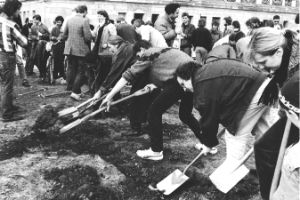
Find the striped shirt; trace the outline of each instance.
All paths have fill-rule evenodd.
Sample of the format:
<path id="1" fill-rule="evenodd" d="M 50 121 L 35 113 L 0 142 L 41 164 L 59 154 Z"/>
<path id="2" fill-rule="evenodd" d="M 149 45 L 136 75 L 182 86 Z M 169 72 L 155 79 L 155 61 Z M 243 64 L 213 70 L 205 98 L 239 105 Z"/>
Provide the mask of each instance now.
<path id="1" fill-rule="evenodd" d="M 7 16 L 3 13 L 1 13 L 0 18 L 0 52 L 9 52 L 13 53 L 17 51 L 16 50 L 14 42 L 23 47 L 26 47 L 27 45 L 27 39 L 21 34 L 17 28 L 17 24 L 16 23 L 12 21 L 7 19 Z"/>

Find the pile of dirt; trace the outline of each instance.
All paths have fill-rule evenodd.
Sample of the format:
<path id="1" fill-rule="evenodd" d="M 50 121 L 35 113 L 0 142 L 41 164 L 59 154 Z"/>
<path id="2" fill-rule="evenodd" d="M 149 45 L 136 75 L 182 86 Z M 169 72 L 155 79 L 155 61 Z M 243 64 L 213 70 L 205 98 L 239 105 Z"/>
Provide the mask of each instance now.
<path id="1" fill-rule="evenodd" d="M 32 125 L 32 130 L 34 133 L 41 134 L 46 134 L 50 132 L 58 132 L 59 130 L 63 125 L 62 121 L 59 120 L 58 115 L 58 111 L 61 110 L 62 106 L 63 105 L 61 105 L 54 107 L 50 105 L 47 105 L 41 110 L 33 126 Z"/>
<path id="2" fill-rule="evenodd" d="M 60 200 L 68 200 L 72 199 L 77 200 L 77 199 L 88 200 L 98 200 L 102 199 L 109 200 L 116 200 L 121 199 L 120 194 L 116 191 L 114 191 L 108 188 L 103 187 L 100 182 L 100 178 L 98 177 L 97 170 L 89 166 L 84 166 L 77 165 L 62 169 L 55 168 L 50 171 L 45 171 L 44 178 L 49 181 L 55 181 L 55 185 L 51 190 L 53 198 L 51 199 Z"/>

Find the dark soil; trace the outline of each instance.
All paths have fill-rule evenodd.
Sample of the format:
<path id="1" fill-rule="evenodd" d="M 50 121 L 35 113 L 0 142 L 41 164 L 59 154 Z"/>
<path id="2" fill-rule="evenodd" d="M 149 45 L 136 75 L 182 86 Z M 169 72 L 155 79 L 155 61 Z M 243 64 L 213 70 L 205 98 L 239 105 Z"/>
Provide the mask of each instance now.
<path id="1" fill-rule="evenodd" d="M 80 200 L 84 199 L 95 200 L 116 200 L 120 199 L 121 194 L 118 194 L 110 189 L 102 186 L 99 181 L 100 179 L 98 175 L 96 170 L 91 167 L 87 166 L 80 166 L 76 165 L 68 168 L 62 169 L 55 168 L 50 171 L 44 171 L 44 178 L 49 181 L 55 181 L 55 185 L 52 189 L 53 196 L 52 200 Z"/>

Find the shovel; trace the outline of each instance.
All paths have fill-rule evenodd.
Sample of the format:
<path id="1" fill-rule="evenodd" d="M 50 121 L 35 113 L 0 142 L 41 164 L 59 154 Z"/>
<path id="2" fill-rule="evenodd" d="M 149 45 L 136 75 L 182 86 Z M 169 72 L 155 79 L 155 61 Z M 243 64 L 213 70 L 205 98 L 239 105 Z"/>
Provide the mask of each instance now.
<path id="1" fill-rule="evenodd" d="M 300 123 L 299 119 L 295 113 L 292 113 L 292 111 L 284 111 L 286 112 L 287 120 L 284 132 L 281 143 L 277 161 L 276 164 L 270 190 L 270 196 L 269 194 L 270 200 L 274 199 L 274 195 L 278 187 L 280 179 L 281 174 L 281 170 L 283 162 L 284 156 L 286 149 L 290 132 L 291 126 L 293 124 L 300 129 Z"/>
<path id="2" fill-rule="evenodd" d="M 27 93 L 18 94 L 18 96 L 21 96 L 33 94 L 41 91 L 45 91 L 49 88 L 40 88 L 42 89 L 38 89 L 33 91 L 25 92 Z"/>
<path id="3" fill-rule="evenodd" d="M 44 98 L 53 97 L 63 95 L 67 95 L 71 94 L 71 91 L 61 91 L 63 92 L 59 92 L 48 94 L 42 94 L 42 93 L 38 95 L 39 97 Z"/>
<path id="4" fill-rule="evenodd" d="M 254 150 L 253 146 L 244 156 L 242 159 L 236 162 L 226 162 L 226 161 L 213 172 L 209 177 L 212 182 L 221 192 L 226 193 L 230 190 L 243 178 L 248 174 L 249 170 L 244 164 L 252 154 Z"/>
<path id="5" fill-rule="evenodd" d="M 84 105 L 91 104 L 87 106 L 84 110 L 88 109 L 89 108 L 94 105 L 98 102 L 102 100 L 107 96 L 105 95 L 104 95 L 99 99 L 97 99 L 91 98 L 86 101 L 75 107 L 73 106 L 69 108 L 67 108 L 63 110 L 58 112 L 58 117 L 66 117 L 68 115 L 72 114 L 73 117 L 75 117 L 79 116 L 80 112 L 83 112 L 79 110 L 81 109 L 79 108 L 86 106 Z"/>
<path id="6" fill-rule="evenodd" d="M 78 119 L 71 123 L 65 126 L 60 129 L 60 133 L 64 133 L 68 131 L 77 126 L 83 122 L 93 117 L 103 111 L 107 109 L 107 106 L 100 108 L 97 110 L 89 114 L 82 118 Z M 140 96 L 151 92 L 157 87 L 151 86 L 146 85 L 143 89 L 139 90 L 128 96 L 113 102 L 109 105 L 115 105 L 119 103 L 137 96 Z"/>
<path id="7" fill-rule="evenodd" d="M 185 168 L 183 172 L 182 172 L 178 169 L 177 169 L 161 181 L 156 185 L 156 189 L 162 192 L 163 192 L 164 195 L 169 195 L 179 187 L 186 182 L 189 178 L 189 177 L 185 175 L 186 172 L 189 167 L 198 159 L 203 155 L 203 151 L 201 151 L 194 159 L 193 161 L 189 163 L 187 167 Z"/>

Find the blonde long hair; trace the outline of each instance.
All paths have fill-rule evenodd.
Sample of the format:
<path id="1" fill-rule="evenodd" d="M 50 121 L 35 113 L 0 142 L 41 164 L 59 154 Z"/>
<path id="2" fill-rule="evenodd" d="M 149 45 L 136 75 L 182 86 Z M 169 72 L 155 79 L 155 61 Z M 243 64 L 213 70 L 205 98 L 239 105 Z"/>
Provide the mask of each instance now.
<path id="1" fill-rule="evenodd" d="M 278 99 L 278 95 L 279 89 L 283 84 L 286 81 L 293 48 L 293 46 L 296 42 L 295 35 L 292 31 L 288 30 L 281 31 L 273 28 L 267 27 L 256 29 L 248 46 L 251 51 L 250 57 L 253 61 L 255 54 L 260 54 L 264 56 L 270 56 L 276 53 L 276 52 L 280 46 L 283 50 L 283 54 L 282 59 L 280 66 L 273 75 L 272 79 L 268 85 L 265 89 L 261 97 L 259 102 L 263 103 L 266 105 L 271 105 L 275 103 Z"/>

